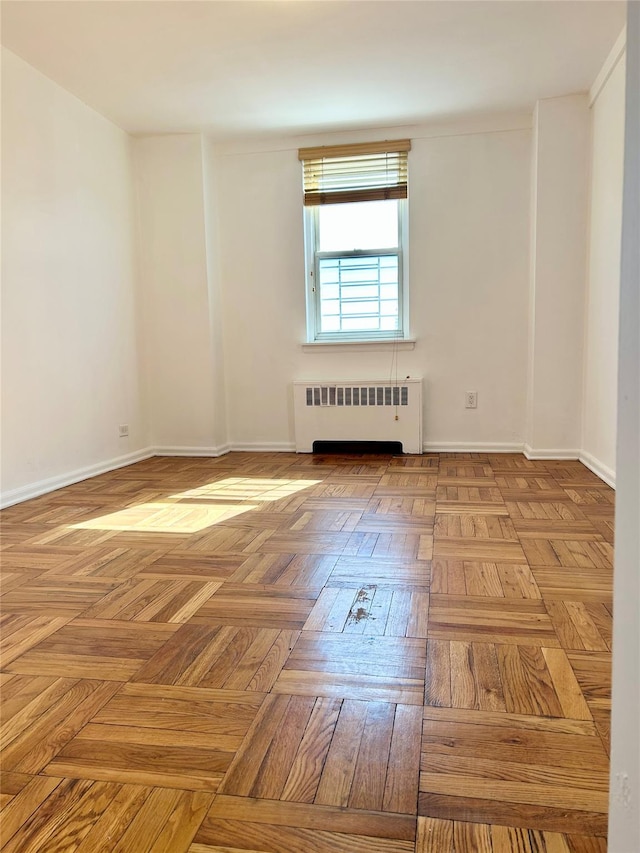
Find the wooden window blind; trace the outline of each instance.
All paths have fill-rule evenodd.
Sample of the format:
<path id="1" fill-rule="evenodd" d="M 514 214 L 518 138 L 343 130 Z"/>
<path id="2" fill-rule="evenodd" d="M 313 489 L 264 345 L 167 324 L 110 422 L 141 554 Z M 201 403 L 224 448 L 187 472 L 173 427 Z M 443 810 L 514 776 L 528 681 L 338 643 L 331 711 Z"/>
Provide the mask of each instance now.
<path id="1" fill-rule="evenodd" d="M 407 184 L 408 180 L 407 161 L 411 140 L 401 140 L 350 145 L 320 147 L 299 149 L 298 155 L 303 164 L 304 205 L 311 206 L 327 204 L 407 198 Z"/>

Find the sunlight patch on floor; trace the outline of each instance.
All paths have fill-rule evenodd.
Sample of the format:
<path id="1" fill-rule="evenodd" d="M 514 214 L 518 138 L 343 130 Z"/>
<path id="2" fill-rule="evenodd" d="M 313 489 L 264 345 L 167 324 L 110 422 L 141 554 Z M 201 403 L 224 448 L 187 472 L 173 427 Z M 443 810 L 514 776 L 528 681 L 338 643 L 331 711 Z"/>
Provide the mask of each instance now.
<path id="1" fill-rule="evenodd" d="M 214 500 L 221 499 L 239 501 L 249 500 L 263 502 L 273 502 L 291 496 L 303 490 L 319 484 L 321 480 L 302 480 L 259 478 L 228 478 L 223 480 L 213 482 L 172 496 L 172 499 L 196 499 Z"/>
<path id="2" fill-rule="evenodd" d="M 141 504 L 69 526 L 72 529 L 78 529 L 191 534 L 250 511 L 259 509 L 259 504 L 284 499 L 321 482 L 317 480 L 299 480 L 264 478 L 248 478 L 240 477 L 221 480 L 170 496 L 167 500 Z M 199 503 L 191 503 L 195 499 Z"/>
<path id="3" fill-rule="evenodd" d="M 242 506 L 219 504 L 215 506 L 173 503 L 145 503 L 70 526 L 74 529 L 94 529 L 120 531 L 183 533 L 187 534 L 194 533 L 257 508 L 257 506 L 248 504 Z"/>

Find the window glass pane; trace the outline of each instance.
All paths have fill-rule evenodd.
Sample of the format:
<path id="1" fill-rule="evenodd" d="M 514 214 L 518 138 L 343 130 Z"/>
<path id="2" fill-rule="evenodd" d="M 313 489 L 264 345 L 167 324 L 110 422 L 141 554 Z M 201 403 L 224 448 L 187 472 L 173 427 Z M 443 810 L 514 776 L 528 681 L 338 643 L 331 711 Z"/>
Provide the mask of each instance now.
<path id="1" fill-rule="evenodd" d="M 346 331 L 375 330 L 379 329 L 379 321 L 377 317 L 372 317 L 370 318 L 344 318 L 342 325 L 342 330 Z"/>
<path id="2" fill-rule="evenodd" d="M 393 299 L 397 298 L 398 293 L 397 282 L 394 284 L 382 284 L 380 288 L 380 299 Z"/>
<path id="3" fill-rule="evenodd" d="M 346 270 L 357 271 L 373 267 L 377 268 L 379 265 L 379 256 L 349 256 L 337 259 L 340 270 Z"/>
<path id="4" fill-rule="evenodd" d="M 322 331 L 327 332 L 340 331 L 340 317 L 336 315 L 337 316 L 322 316 Z"/>
<path id="5" fill-rule="evenodd" d="M 346 315 L 357 314 L 378 314 L 379 305 L 378 301 L 370 301 L 368 302 L 358 301 L 352 302 L 342 302 L 342 313 Z"/>
<path id="6" fill-rule="evenodd" d="M 317 248 L 320 252 L 344 251 L 394 248 L 398 246 L 398 200 L 393 200 L 323 205 L 318 207 L 319 230 L 319 244 Z"/>
<path id="7" fill-rule="evenodd" d="M 381 317 L 380 322 L 380 330 L 396 330 L 399 328 L 398 324 L 398 320 L 397 316 L 395 317 Z"/>
<path id="8" fill-rule="evenodd" d="M 343 286 L 341 289 L 341 295 L 343 299 L 377 299 L 379 295 L 379 288 L 377 283 L 369 285 L 357 285 Z M 326 291 L 326 287 L 323 291 L 323 298 L 330 296 Z M 395 297 L 395 293 L 391 294 L 391 298 Z"/>
<path id="9" fill-rule="evenodd" d="M 381 316 L 397 315 L 398 311 L 398 306 L 397 301 L 384 301 L 380 303 L 380 312 Z"/>
<path id="10" fill-rule="evenodd" d="M 336 281 L 329 283 L 322 283 L 319 289 L 320 332 L 393 331 L 399 329 L 399 307 L 397 273 L 398 256 L 373 255 L 360 257 L 319 258 L 318 267 L 320 281 L 324 282 L 326 273 Z M 387 275 L 395 276 L 393 283 L 383 283 L 382 279 Z"/>
<path id="11" fill-rule="evenodd" d="M 368 282 L 373 281 L 377 282 L 379 278 L 379 270 L 375 267 L 368 267 L 370 268 L 350 269 L 346 269 L 342 271 L 341 280 L 344 283 L 351 283 Z"/>
<path id="12" fill-rule="evenodd" d="M 326 267 L 323 265 L 320 270 L 320 281 L 321 285 L 338 282 L 339 278 L 339 270 L 337 264 L 332 266 Z"/>
<path id="13" fill-rule="evenodd" d="M 340 313 L 340 304 L 338 300 L 327 300 L 323 299 L 321 304 L 322 310 L 322 315 L 332 315 Z"/>
<path id="14" fill-rule="evenodd" d="M 338 284 L 322 284 L 321 290 L 322 292 L 322 299 L 338 299 L 340 294 L 340 289 Z M 391 294 L 392 297 L 396 294 Z"/>

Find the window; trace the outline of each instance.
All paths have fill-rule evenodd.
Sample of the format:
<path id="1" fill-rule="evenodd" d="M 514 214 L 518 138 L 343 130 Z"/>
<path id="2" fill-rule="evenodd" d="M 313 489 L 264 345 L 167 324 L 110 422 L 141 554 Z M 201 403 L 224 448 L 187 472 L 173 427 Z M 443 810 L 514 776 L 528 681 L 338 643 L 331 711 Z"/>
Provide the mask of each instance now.
<path id="1" fill-rule="evenodd" d="M 307 314 L 308 340 L 321 342 L 392 340 L 405 337 L 407 304 L 403 259 L 407 230 L 407 153 L 410 148 L 409 139 L 392 142 L 299 150 L 299 156 L 303 163 L 307 289 Z"/>

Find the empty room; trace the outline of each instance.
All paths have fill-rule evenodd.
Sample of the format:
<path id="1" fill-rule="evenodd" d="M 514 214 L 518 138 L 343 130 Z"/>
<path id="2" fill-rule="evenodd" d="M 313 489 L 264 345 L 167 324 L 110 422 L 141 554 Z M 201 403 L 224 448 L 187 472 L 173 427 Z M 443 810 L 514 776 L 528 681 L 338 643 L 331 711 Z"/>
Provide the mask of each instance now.
<path id="1" fill-rule="evenodd" d="M 2 0 L 2 363 L 0 565 L 0 845 L 12 853 L 640 853 L 640 332 L 638 235 L 640 231 L 640 3 L 607 0 Z"/>

